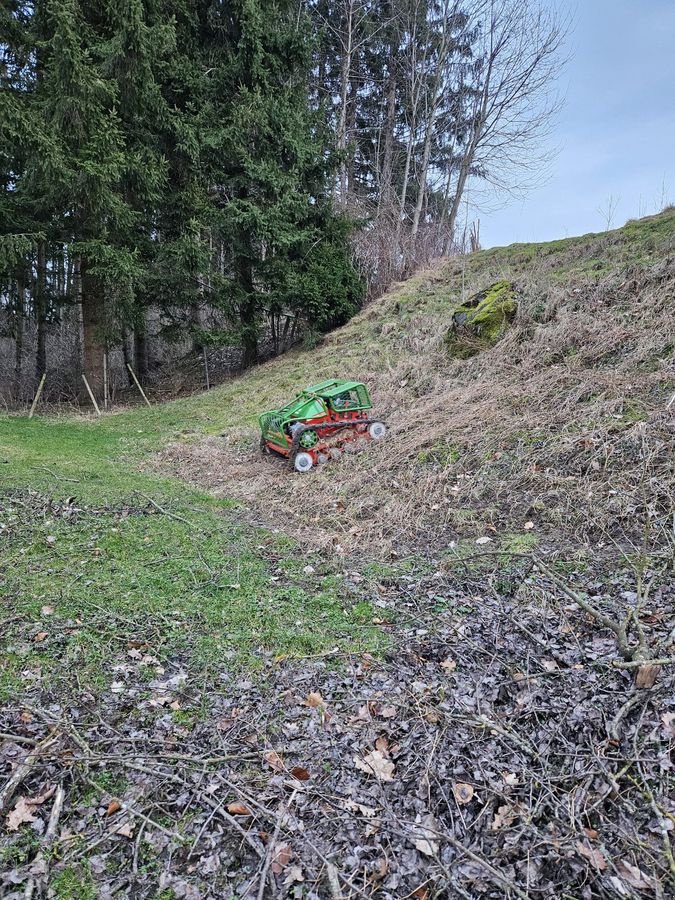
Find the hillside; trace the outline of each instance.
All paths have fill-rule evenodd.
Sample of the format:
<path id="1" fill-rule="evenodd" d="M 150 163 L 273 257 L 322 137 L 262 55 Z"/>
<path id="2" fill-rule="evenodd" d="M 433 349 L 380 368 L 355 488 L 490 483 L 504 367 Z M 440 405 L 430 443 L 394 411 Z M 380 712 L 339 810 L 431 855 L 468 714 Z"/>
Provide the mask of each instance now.
<path id="1" fill-rule="evenodd" d="M 189 437 L 161 453 L 161 466 L 220 495 L 241 500 L 263 523 L 283 527 L 310 547 L 354 549 L 366 545 L 369 553 L 385 559 L 391 551 L 420 553 L 427 543 L 440 552 L 453 540 L 474 539 L 487 531 L 508 545 L 539 540 L 582 549 L 599 542 L 642 545 L 641 486 L 649 478 L 654 507 L 666 513 L 672 497 L 673 408 L 665 410 L 675 388 L 675 306 L 672 301 L 675 272 L 675 210 L 613 232 L 539 245 L 519 245 L 482 252 L 461 261 L 451 261 L 398 286 L 312 352 L 289 354 L 232 383 L 219 394 L 224 408 L 214 414 L 227 427 L 208 439 Z M 371 385 L 377 411 L 392 427 L 386 445 L 303 479 L 291 478 L 278 460 L 259 459 L 252 413 L 283 404 L 302 386 L 325 377 L 357 378 Z M 516 321 L 499 344 L 467 361 L 450 359 L 446 339 L 454 308 L 466 297 L 503 279 L 513 282 L 520 299 Z M 534 521 L 532 533 L 523 535 L 523 524 Z"/>
<path id="2" fill-rule="evenodd" d="M 293 351 L 202 395 L 104 416 L 0 417 L 0 590 L 3 602 L 0 684 L 0 894 L 9 897 L 37 896 L 47 883 L 54 898 L 375 898 L 667 898 L 674 891 L 672 757 L 675 740 L 675 531 L 675 209 L 614 231 L 537 245 L 513 245 L 446 261 L 399 285 L 313 349 Z M 257 413 L 283 403 L 308 384 L 333 376 L 364 380 L 390 430 L 385 441 L 301 476 L 258 450 Z M 493 345 L 452 328 L 457 307 L 498 283 L 507 283 L 517 302 L 516 314 Z"/>

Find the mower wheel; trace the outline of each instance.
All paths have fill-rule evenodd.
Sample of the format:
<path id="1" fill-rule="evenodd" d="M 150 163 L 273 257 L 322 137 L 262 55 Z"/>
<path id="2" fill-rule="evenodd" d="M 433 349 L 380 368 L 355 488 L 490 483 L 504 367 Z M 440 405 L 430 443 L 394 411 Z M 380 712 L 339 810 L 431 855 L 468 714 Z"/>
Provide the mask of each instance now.
<path id="1" fill-rule="evenodd" d="M 312 468 L 314 464 L 312 456 L 308 453 L 300 452 L 296 454 L 293 465 L 295 470 L 301 473 L 306 473 Z"/>
<path id="2" fill-rule="evenodd" d="M 378 440 L 384 437 L 386 433 L 386 427 L 384 423 L 380 422 L 374 422 L 370 424 L 368 430 L 370 437 L 374 440 Z"/>

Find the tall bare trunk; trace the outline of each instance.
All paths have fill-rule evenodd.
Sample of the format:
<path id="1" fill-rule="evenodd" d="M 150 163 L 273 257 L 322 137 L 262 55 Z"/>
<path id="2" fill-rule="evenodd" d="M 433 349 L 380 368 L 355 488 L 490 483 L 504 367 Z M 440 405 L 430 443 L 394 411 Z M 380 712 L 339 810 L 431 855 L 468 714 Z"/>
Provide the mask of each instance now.
<path id="1" fill-rule="evenodd" d="M 15 349 L 14 380 L 14 401 L 20 401 L 22 392 L 23 337 L 25 306 L 25 274 L 22 269 L 17 278 L 17 289 L 15 309 L 14 313 Z"/>
<path id="2" fill-rule="evenodd" d="M 37 384 L 46 370 L 46 332 L 48 307 L 46 285 L 46 247 L 45 242 L 41 240 L 38 244 L 37 253 L 37 266 L 35 288 L 35 313 L 37 329 L 36 368 L 35 374 Z"/>
<path id="3" fill-rule="evenodd" d="M 95 394 L 102 396 L 103 382 L 103 360 L 105 349 L 104 335 L 105 329 L 105 300 L 104 287 L 99 277 L 92 272 L 87 261 L 83 259 L 81 264 L 83 334 L 84 343 L 83 354 L 84 372 Z"/>

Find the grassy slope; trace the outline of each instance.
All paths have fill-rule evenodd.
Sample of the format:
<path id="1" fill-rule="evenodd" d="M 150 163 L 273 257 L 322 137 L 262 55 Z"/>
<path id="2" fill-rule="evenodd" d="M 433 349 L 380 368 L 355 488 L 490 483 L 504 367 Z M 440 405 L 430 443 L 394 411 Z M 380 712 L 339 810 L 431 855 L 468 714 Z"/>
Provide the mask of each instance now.
<path id="1" fill-rule="evenodd" d="M 438 506 L 427 499 L 441 480 L 461 468 L 466 448 L 457 449 L 445 418 L 428 438 L 406 446 L 407 423 L 437 395 L 442 408 L 451 386 L 474 368 L 445 363 L 439 349 L 453 307 L 466 291 L 502 276 L 531 280 L 533 297 L 544 283 L 570 292 L 574 285 L 600 285 L 610 272 L 624 273 L 662 261 L 675 242 L 674 210 L 613 232 L 539 245 L 518 245 L 481 252 L 463 261 L 452 261 L 401 284 L 313 351 L 287 354 L 209 393 L 147 409 L 142 407 L 98 419 L 79 417 L 0 418 L 0 483 L 6 494 L 1 510 L 3 557 L 0 584 L 9 618 L 10 650 L 1 672 L 6 695 L 30 679 L 69 683 L 78 668 L 94 687 L 113 677 L 105 663 L 120 640 L 146 640 L 160 656 L 190 654 L 204 664 L 230 659 L 253 661 L 263 653 L 299 655 L 321 653 L 338 644 L 363 649 L 381 647 L 369 604 L 346 598 L 332 557 L 308 557 L 283 530 L 287 519 L 299 518 L 293 535 L 315 528 L 354 545 L 377 558 L 380 546 L 371 520 L 394 533 L 401 523 Z M 396 435 L 390 451 L 384 446 L 356 463 L 348 460 L 300 482 L 278 465 L 268 469 L 252 500 L 262 520 L 279 527 L 276 533 L 251 527 L 227 498 L 238 495 L 262 465 L 254 452 L 256 413 L 287 399 L 299 386 L 330 375 L 360 377 L 372 384 L 379 407 L 391 417 Z M 472 536 L 495 524 L 494 504 L 469 495 L 443 518 L 443 524 Z M 174 471 L 201 445 L 202 458 L 191 480 L 214 489 L 223 500 L 147 466 L 157 448 L 174 444 L 166 465 Z M 503 546 L 528 547 L 528 536 L 506 520 L 500 531 Z M 672 385 L 666 378 L 653 402 L 660 402 Z M 387 474 L 396 465 L 406 483 L 402 486 Z M 158 513 L 147 497 L 178 518 Z M 317 575 L 302 573 L 307 562 L 313 562 Z M 263 515 L 276 502 L 277 519 Z M 408 483 L 420 486 L 421 495 L 406 490 Z M 369 510 L 366 501 L 371 492 L 376 506 Z M 226 443 L 214 437 L 226 429 Z M 243 460 L 244 469 L 227 469 Z"/>

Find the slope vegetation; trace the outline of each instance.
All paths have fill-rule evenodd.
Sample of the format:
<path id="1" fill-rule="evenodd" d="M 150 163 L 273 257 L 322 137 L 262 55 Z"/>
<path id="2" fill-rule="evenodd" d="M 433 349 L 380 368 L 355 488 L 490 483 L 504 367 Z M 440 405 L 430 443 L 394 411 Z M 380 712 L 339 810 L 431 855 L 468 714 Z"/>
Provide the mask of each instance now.
<path id="1" fill-rule="evenodd" d="M 615 232 L 536 245 L 519 245 L 482 252 L 463 260 L 451 260 L 398 286 L 312 352 L 291 353 L 220 389 L 222 435 L 190 438 L 163 451 L 161 465 L 219 495 L 240 499 L 259 521 L 289 530 L 310 547 L 339 547 L 346 552 L 365 545 L 369 554 L 417 553 L 485 535 L 510 544 L 536 539 L 582 550 L 592 544 L 641 546 L 647 526 L 656 542 L 673 494 L 673 406 L 666 408 L 675 390 L 675 210 L 634 222 Z M 292 476 L 278 460 L 259 459 L 253 412 L 279 405 L 308 383 L 327 377 L 354 377 L 367 382 L 392 434 L 386 443 L 304 479 Z M 499 281 L 512 282 L 518 298 L 517 316 L 496 345 L 467 359 L 452 358 L 447 339 L 455 308 L 465 299 Z"/>
<path id="2" fill-rule="evenodd" d="M 606 233 L 539 245 L 516 245 L 446 262 L 400 285 L 314 349 L 287 354 L 203 395 L 94 418 L 82 415 L 0 418 L 0 894 L 11 899 L 47 895 L 59 900 L 269 897 L 356 900 L 667 898 L 675 891 L 672 772 L 675 737 L 675 540 L 673 530 L 675 411 L 675 210 Z M 303 476 L 259 453 L 255 414 L 282 403 L 307 384 L 332 376 L 365 380 L 390 431 L 385 441 Z M 480 297 L 502 316 L 498 323 L 473 303 Z M 475 312 L 483 324 L 479 334 L 466 328 Z"/>

